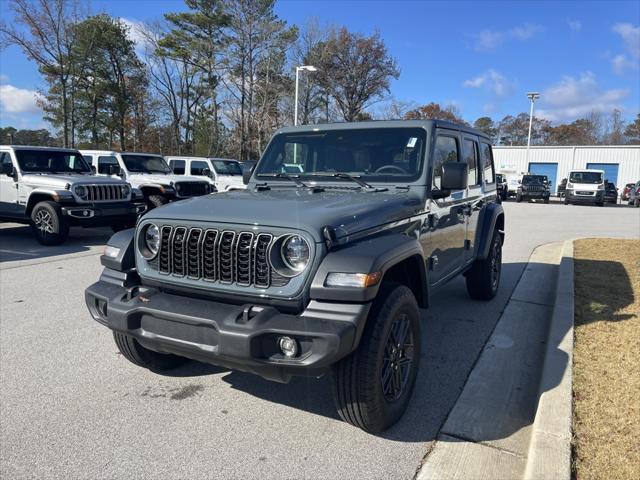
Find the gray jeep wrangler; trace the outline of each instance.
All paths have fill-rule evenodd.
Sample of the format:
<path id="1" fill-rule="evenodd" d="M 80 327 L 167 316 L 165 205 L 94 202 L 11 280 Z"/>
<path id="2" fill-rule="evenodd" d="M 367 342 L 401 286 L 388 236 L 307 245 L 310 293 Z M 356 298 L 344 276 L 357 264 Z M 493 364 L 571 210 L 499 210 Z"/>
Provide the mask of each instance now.
<path id="1" fill-rule="evenodd" d="M 260 375 L 265 378 L 286 383 L 292 375 L 319 376 L 331 372 L 335 403 L 342 419 L 369 432 L 380 432 L 396 422 L 406 409 L 414 386 L 421 353 L 420 308 L 426 308 L 438 288 L 463 273 L 470 297 L 487 301 L 497 294 L 501 271 L 501 249 L 504 238 L 504 213 L 497 197 L 491 141 L 480 131 L 442 121 L 395 121 L 306 126 L 281 129 L 275 134 L 255 169 L 247 174 L 248 189 L 197 198 L 154 209 L 145 215 L 136 228 L 112 236 L 100 261 L 106 267 L 99 281 L 86 289 L 86 303 L 93 318 L 113 330 L 115 342 L 123 356 L 135 364 L 156 371 L 168 370 L 193 359 Z M 299 165 L 298 173 L 291 173 L 291 165 Z"/>
<path id="2" fill-rule="evenodd" d="M 44 147 L 16 146 L 0 146 L 0 220 L 30 224 L 37 240 L 43 245 L 56 245 L 65 242 L 71 226 L 91 227 L 110 226 L 116 231 L 134 226 L 138 216 L 146 210 L 143 193 L 120 179 L 109 179 L 96 176 L 78 150 Z"/>

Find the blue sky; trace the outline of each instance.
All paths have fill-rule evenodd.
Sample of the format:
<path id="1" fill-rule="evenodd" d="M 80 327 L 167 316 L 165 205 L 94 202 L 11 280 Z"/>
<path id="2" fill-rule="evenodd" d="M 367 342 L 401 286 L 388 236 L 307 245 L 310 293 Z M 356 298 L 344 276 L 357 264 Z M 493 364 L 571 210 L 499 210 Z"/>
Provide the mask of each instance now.
<path id="1" fill-rule="evenodd" d="M 400 78 L 392 82 L 392 95 L 397 99 L 421 104 L 433 101 L 457 106 L 465 119 L 472 121 L 479 116 L 488 115 L 495 119 L 529 110 L 526 91 L 539 91 L 543 96 L 536 105 L 537 113 L 555 122 L 573 121 L 593 110 L 607 112 L 618 107 L 629 120 L 640 111 L 640 1 L 503 2 L 351 1 L 325 0 L 280 0 L 276 6 L 277 15 L 291 23 L 302 25 L 311 17 L 367 34 L 378 29 L 401 70 Z M 28 128 L 47 126 L 33 101 L 34 92 L 44 86 L 34 65 L 14 46 L 0 52 L 0 124 Z M 184 2 L 171 0 L 93 0 L 91 8 L 95 13 L 103 11 L 135 23 L 159 19 L 164 12 L 184 10 Z M 7 0 L 0 0 L 0 14 L 3 19 L 10 19 Z"/>

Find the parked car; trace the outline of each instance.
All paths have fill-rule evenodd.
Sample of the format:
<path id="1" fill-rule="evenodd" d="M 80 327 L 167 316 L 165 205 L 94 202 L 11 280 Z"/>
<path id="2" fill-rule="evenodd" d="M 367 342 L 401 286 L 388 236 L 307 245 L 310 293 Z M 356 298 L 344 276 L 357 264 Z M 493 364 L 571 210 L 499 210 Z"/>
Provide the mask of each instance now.
<path id="1" fill-rule="evenodd" d="M 566 194 L 567 182 L 567 178 L 563 178 L 559 184 L 558 183 L 557 192 L 557 196 L 560 198 L 564 198 Z"/>
<path id="2" fill-rule="evenodd" d="M 610 203 L 617 204 L 618 194 L 618 190 L 614 184 L 605 180 L 605 187 L 604 200 L 606 203 Z"/>
<path id="3" fill-rule="evenodd" d="M 604 206 L 604 195 L 605 191 L 604 174 L 603 170 L 588 169 L 584 170 L 572 170 L 569 172 L 568 179 L 564 201 L 565 205 L 576 203 L 588 203 L 600 206 Z"/>
<path id="4" fill-rule="evenodd" d="M 621 195 L 621 201 L 628 201 L 632 188 L 636 185 L 633 183 L 627 183 L 625 186 Z"/>
<path id="5" fill-rule="evenodd" d="M 634 184 L 630 190 L 628 201 L 628 204 L 631 206 L 640 207 L 640 181 L 639 181 Z"/>
<path id="6" fill-rule="evenodd" d="M 209 182 L 201 178 L 174 175 L 162 156 L 154 154 L 97 150 L 81 150 L 82 154 L 95 169 L 98 175 L 110 178 L 121 178 L 129 182 L 132 186 L 141 190 L 149 208 L 161 206 L 173 201 L 204 195 L 212 192 L 213 190 Z"/>
<path id="7" fill-rule="evenodd" d="M 540 199 L 544 201 L 544 203 L 549 203 L 550 191 L 550 183 L 547 176 L 543 175 L 528 175 L 523 176 L 520 184 L 518 187 L 516 195 L 516 201 L 520 202 L 524 200 L 530 201 L 536 199 Z"/>
<path id="8" fill-rule="evenodd" d="M 498 197 L 503 201 L 507 199 L 507 184 L 506 177 L 502 174 L 496 174 L 496 180 Z"/>
<path id="9" fill-rule="evenodd" d="M 243 170 L 239 162 L 235 160 L 215 158 L 174 156 L 165 157 L 174 174 L 179 175 L 190 175 L 196 177 L 205 177 L 215 188 L 215 190 L 221 192 L 246 188 L 242 179 Z"/>
<path id="10" fill-rule="evenodd" d="M 265 378 L 285 382 L 295 375 L 317 377 L 330 372 L 336 407 L 342 419 L 369 432 L 380 432 L 396 422 L 403 414 L 411 397 L 421 356 L 421 307 L 426 307 L 439 288 L 462 273 L 471 298 L 489 301 L 499 290 L 505 219 L 502 206 L 497 203 L 492 150 L 489 138 L 481 131 L 437 119 L 300 126 L 280 129 L 271 140 L 255 170 L 246 176 L 248 189 L 173 204 L 146 214 L 135 229 L 113 235 L 101 260 L 106 272 L 86 290 L 86 303 L 93 319 L 113 330 L 117 348 L 130 362 L 157 372 L 173 368 L 190 358 L 260 375 Z M 300 174 L 282 173 L 282 165 L 293 162 L 291 144 L 297 145 L 297 161 L 304 166 Z"/>
<path id="11" fill-rule="evenodd" d="M 522 175 L 510 174 L 505 175 L 507 187 L 507 198 L 512 197 L 516 197 L 517 195 L 518 187 L 520 186 L 521 182 Z"/>
<path id="12" fill-rule="evenodd" d="M 115 230 L 134 226 L 137 218 L 146 208 L 142 193 L 119 178 L 113 179 L 96 176 L 78 150 L 58 148 L 2 145 L 0 149 L 0 220 L 30 224 L 38 242 L 44 245 L 55 245 L 63 243 L 67 237 L 71 226 L 93 227 L 110 226 Z"/>

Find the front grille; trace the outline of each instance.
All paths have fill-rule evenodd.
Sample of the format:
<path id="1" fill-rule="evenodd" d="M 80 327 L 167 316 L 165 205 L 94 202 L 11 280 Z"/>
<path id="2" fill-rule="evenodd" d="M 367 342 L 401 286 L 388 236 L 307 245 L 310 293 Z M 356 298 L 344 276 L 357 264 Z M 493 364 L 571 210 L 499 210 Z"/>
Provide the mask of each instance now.
<path id="1" fill-rule="evenodd" d="M 595 192 L 591 191 L 576 191 L 576 194 L 579 195 L 589 196 L 593 196 Z"/>
<path id="2" fill-rule="evenodd" d="M 121 184 L 105 184 L 103 185 L 82 185 L 86 188 L 87 192 L 86 196 L 84 200 L 93 202 L 108 201 L 125 200 L 128 196 L 123 195 L 122 186 Z"/>
<path id="3" fill-rule="evenodd" d="M 175 186 L 178 197 L 183 197 L 200 196 L 205 195 L 209 193 L 209 187 L 207 182 L 176 182 Z"/>
<path id="4" fill-rule="evenodd" d="M 540 185 L 527 185 L 525 186 L 524 186 L 523 190 L 530 192 L 537 192 L 544 191 L 545 189 L 545 187 Z"/>
<path id="5" fill-rule="evenodd" d="M 289 279 L 280 275 L 273 269 L 268 256 L 269 249 L 276 237 L 268 233 L 237 232 L 232 230 L 224 230 L 163 226 L 160 230 L 161 241 L 155 268 L 162 274 L 224 284 L 233 284 L 241 286 L 254 286 L 258 288 L 268 288 L 272 286 L 285 286 Z"/>

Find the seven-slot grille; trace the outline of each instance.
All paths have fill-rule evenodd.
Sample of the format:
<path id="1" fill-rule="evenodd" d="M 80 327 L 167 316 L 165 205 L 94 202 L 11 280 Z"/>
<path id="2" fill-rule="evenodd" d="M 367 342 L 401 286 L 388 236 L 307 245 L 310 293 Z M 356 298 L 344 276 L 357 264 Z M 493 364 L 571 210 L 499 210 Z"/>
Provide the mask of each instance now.
<path id="1" fill-rule="evenodd" d="M 277 274 L 272 267 L 268 257 L 269 248 L 275 239 L 272 234 L 266 233 L 239 232 L 231 230 L 225 230 L 163 226 L 160 230 L 160 246 L 157 259 L 157 269 L 162 274 L 224 284 L 232 284 L 262 288 L 286 285 L 288 279 Z"/>
<path id="2" fill-rule="evenodd" d="M 209 193 L 209 188 L 207 182 L 176 182 L 175 186 L 178 196 L 182 197 L 199 196 L 204 195 Z"/>
<path id="3" fill-rule="evenodd" d="M 96 201 L 104 201 L 125 200 L 128 196 L 123 195 L 122 184 L 103 184 L 99 185 L 83 185 L 86 189 L 87 193 L 83 200 L 95 202 Z"/>
<path id="4" fill-rule="evenodd" d="M 544 191 L 545 189 L 545 187 L 541 185 L 525 185 L 527 191 Z"/>

